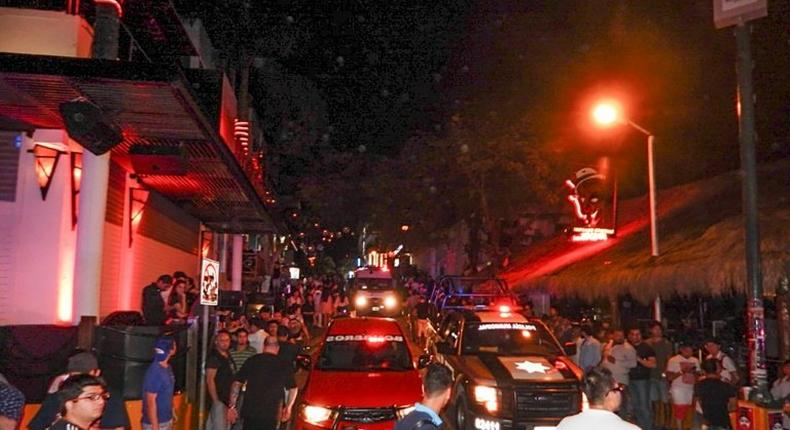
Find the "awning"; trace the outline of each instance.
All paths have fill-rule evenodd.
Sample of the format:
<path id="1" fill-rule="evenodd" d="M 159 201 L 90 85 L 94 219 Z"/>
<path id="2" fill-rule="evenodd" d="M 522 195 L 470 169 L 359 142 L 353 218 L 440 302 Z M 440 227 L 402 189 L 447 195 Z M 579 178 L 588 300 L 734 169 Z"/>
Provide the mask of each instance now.
<path id="1" fill-rule="evenodd" d="M 646 218 L 646 198 L 640 198 L 623 202 L 623 220 L 618 237 L 605 242 L 584 244 L 572 243 L 561 237 L 536 247 L 517 259 L 512 268 L 502 275 L 512 285 L 519 289 L 541 288 L 555 294 L 576 296 L 587 299 L 628 294 L 643 302 L 648 302 L 658 296 L 702 294 L 719 294 L 746 291 L 745 244 L 741 203 L 740 178 L 737 172 L 665 190 L 658 194 L 660 256 L 654 259 L 650 254 L 649 222 Z M 766 294 L 770 295 L 783 277 L 790 276 L 790 176 L 790 159 L 759 168 L 760 218 L 763 284 Z"/>
<path id="2" fill-rule="evenodd" d="M 142 183 L 173 201 L 215 231 L 230 232 L 259 232 L 276 231 L 274 223 L 264 207 L 260 184 L 254 185 L 231 150 L 218 134 L 222 84 L 206 86 L 209 71 L 192 72 L 200 81 L 190 81 L 180 68 L 155 64 L 13 54 L 0 54 L 0 126 L 17 129 L 64 128 L 58 108 L 60 104 L 78 97 L 85 97 L 112 115 L 123 130 L 124 141 L 112 150 L 113 159 L 128 167 L 129 150 L 133 145 L 166 147 L 183 146 L 188 162 L 188 170 L 185 176 L 148 175 L 141 178 Z M 193 85 L 199 82 L 201 94 L 193 93 Z"/>

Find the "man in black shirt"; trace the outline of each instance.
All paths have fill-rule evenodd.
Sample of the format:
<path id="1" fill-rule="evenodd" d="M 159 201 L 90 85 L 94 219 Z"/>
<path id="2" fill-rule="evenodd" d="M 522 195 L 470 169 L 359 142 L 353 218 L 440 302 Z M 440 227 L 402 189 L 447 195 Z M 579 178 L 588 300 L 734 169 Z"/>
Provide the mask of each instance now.
<path id="1" fill-rule="evenodd" d="M 643 341 L 640 328 L 631 328 L 628 333 L 628 341 L 633 346 L 636 351 L 637 359 L 637 366 L 633 368 L 629 371 L 629 391 L 632 399 L 631 403 L 633 412 L 639 426 L 643 430 L 652 430 L 652 412 L 650 399 L 651 369 L 656 368 L 656 356 L 652 347 Z"/>
<path id="2" fill-rule="evenodd" d="M 99 377 L 101 373 L 96 356 L 89 352 L 80 352 L 69 357 L 67 366 L 66 373 L 55 378 L 39 409 L 28 425 L 28 430 L 43 430 L 50 426 L 56 419 L 61 407 L 61 400 L 57 394 L 61 384 L 67 379 L 80 375 L 87 375 Z M 121 430 L 130 428 L 129 418 L 121 392 L 108 386 L 107 390 L 110 396 L 106 401 L 103 413 L 98 424 L 98 428 L 103 429 Z"/>
<path id="3" fill-rule="evenodd" d="M 48 430 L 88 430 L 101 417 L 107 400 L 109 396 L 103 381 L 99 378 L 86 374 L 79 374 L 66 379 L 57 393 L 60 401 L 60 410 L 61 418 L 50 426 Z"/>
<path id="4" fill-rule="evenodd" d="M 278 355 L 291 365 L 294 370 L 296 369 L 296 359 L 300 349 L 300 347 L 289 339 L 289 331 L 287 327 L 280 325 L 277 330 L 277 338 L 279 345 L 279 350 Z"/>
<path id="5" fill-rule="evenodd" d="M 240 416 L 243 420 L 243 430 L 276 430 L 281 422 L 289 420 L 296 397 L 297 389 L 291 364 L 286 362 L 283 358 L 278 356 L 279 346 L 277 339 L 273 337 L 267 337 L 264 342 L 263 352 L 248 359 L 237 374 L 232 386 L 228 416 L 229 422 L 235 422 L 239 416 L 235 408 L 242 383 L 246 383 L 246 390 Z"/>
<path id="6" fill-rule="evenodd" d="M 212 401 L 212 405 L 206 425 L 207 430 L 225 430 L 228 428 L 227 416 L 227 408 L 229 404 L 230 392 L 231 386 L 233 382 L 235 370 L 235 365 L 232 358 L 229 353 L 231 342 L 231 338 L 229 332 L 225 330 L 219 330 L 215 337 L 215 347 L 211 352 L 206 362 L 206 381 L 207 389 Z"/>
<path id="7" fill-rule="evenodd" d="M 710 358 L 703 361 L 701 367 L 706 376 L 695 384 L 695 399 L 701 406 L 705 422 L 709 430 L 731 430 L 729 414 L 729 410 L 734 408 L 734 401 L 737 395 L 736 388 L 732 385 L 721 380 L 720 373 L 721 369 L 718 360 Z"/>
<path id="8" fill-rule="evenodd" d="M 172 276 L 164 274 L 160 276 L 155 283 L 150 284 L 143 289 L 142 308 L 144 318 L 146 325 L 153 326 L 160 326 L 165 324 L 166 316 L 165 302 L 162 296 L 162 291 L 168 289 L 172 284 L 173 280 Z"/>

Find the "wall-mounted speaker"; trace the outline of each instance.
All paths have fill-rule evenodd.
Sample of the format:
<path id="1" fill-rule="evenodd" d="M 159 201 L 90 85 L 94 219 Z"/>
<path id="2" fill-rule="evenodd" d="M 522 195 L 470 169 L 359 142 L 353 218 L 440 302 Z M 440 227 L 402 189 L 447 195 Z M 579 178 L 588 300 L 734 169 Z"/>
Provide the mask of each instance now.
<path id="1" fill-rule="evenodd" d="M 87 150 L 97 155 L 101 155 L 109 151 L 123 141 L 123 137 L 120 127 L 111 120 L 108 115 L 104 113 L 100 107 L 83 97 L 78 98 L 60 105 L 60 111 L 68 136 L 77 142 Z"/>

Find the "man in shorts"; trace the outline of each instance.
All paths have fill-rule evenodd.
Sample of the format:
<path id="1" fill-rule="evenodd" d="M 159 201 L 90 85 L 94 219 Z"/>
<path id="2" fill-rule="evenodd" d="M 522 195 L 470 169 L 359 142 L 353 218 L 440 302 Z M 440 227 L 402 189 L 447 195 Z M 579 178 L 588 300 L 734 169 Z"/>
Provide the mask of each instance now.
<path id="1" fill-rule="evenodd" d="M 666 371 L 666 375 L 671 384 L 670 389 L 670 394 L 675 425 L 678 430 L 683 430 L 684 426 L 683 424 L 693 409 L 694 385 L 696 381 L 696 376 L 700 368 L 699 360 L 693 356 L 693 347 L 689 344 L 685 343 L 680 346 L 678 354 L 670 358 L 667 364 Z"/>

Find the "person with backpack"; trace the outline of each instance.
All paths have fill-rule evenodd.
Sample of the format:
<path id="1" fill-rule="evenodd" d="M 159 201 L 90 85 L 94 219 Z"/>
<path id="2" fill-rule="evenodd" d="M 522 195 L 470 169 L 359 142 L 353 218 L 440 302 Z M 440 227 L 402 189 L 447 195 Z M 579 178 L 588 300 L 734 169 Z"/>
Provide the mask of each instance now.
<path id="1" fill-rule="evenodd" d="M 417 403 L 412 411 L 396 423 L 393 430 L 438 430 L 443 422 L 439 415 L 450 400 L 453 381 L 451 371 L 447 366 L 437 363 L 433 363 L 428 366 L 423 382 L 423 398 L 421 402 Z"/>

